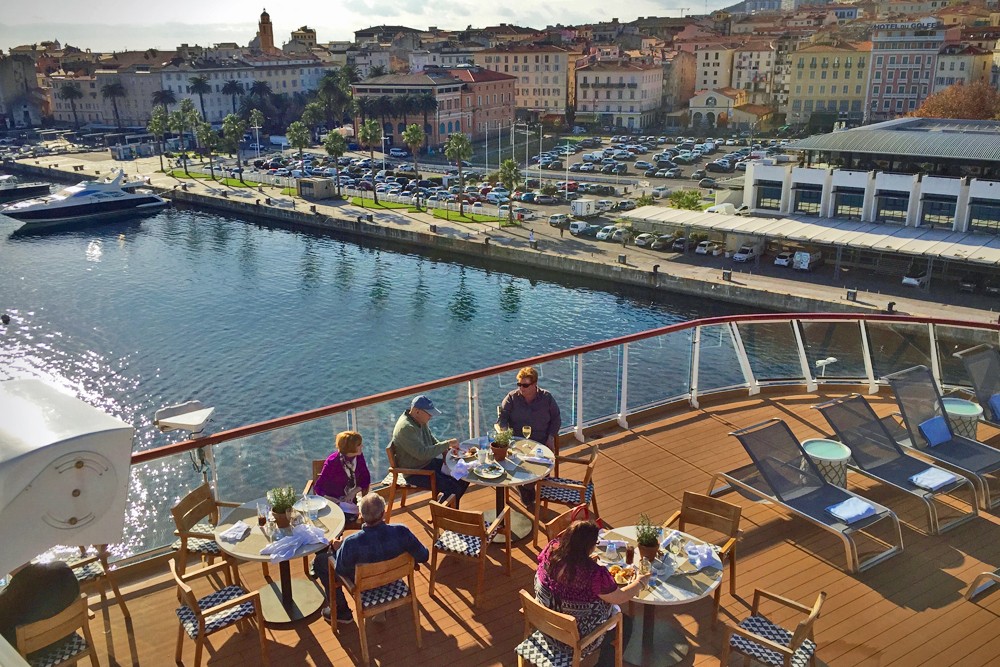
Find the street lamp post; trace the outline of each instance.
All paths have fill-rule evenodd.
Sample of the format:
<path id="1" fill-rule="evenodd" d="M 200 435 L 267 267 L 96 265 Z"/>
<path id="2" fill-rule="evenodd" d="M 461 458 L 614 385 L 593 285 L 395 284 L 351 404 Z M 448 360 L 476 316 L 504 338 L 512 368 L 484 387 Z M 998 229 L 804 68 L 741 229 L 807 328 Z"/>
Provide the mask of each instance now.
<path id="1" fill-rule="evenodd" d="M 383 155 L 382 160 L 382 168 L 384 172 L 386 169 L 386 149 L 385 145 L 389 138 L 384 136 L 381 139 L 381 146 Z"/>
<path id="2" fill-rule="evenodd" d="M 260 152 L 259 131 L 262 127 L 258 125 L 255 125 L 251 128 L 255 130 L 256 140 L 255 147 L 256 145 L 256 156 L 259 160 L 260 156 Z M 183 148 L 183 135 L 182 137 L 182 150 Z"/>

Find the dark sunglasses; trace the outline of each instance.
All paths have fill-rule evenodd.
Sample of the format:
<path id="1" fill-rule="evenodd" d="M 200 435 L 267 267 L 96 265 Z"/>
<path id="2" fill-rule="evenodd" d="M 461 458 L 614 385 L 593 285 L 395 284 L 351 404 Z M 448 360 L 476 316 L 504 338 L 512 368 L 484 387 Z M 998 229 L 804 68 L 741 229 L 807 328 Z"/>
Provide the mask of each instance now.
<path id="1" fill-rule="evenodd" d="M 523 388 L 532 386 L 534 384 L 533 382 L 521 383 L 517 383 L 518 386 Z"/>

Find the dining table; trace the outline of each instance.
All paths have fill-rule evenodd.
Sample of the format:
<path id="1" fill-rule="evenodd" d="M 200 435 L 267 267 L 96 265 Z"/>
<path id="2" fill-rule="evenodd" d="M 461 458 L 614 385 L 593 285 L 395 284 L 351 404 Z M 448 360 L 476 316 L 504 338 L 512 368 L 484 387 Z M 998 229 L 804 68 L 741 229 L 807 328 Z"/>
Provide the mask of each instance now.
<path id="1" fill-rule="evenodd" d="M 722 581 L 723 571 L 710 566 L 699 569 L 691 563 L 686 554 L 687 544 L 713 546 L 681 531 L 673 531 L 679 538 L 679 555 L 676 561 L 661 549 L 657 561 L 651 564 L 653 575 L 648 586 L 644 587 L 631 601 L 642 606 L 642 614 L 634 619 L 631 633 L 624 651 L 624 661 L 646 667 L 669 667 L 684 661 L 690 649 L 690 644 L 682 628 L 670 617 L 658 612 L 665 608 L 677 608 L 711 596 Z M 623 543 L 627 546 L 637 546 L 635 526 L 624 526 L 605 531 L 600 539 Z M 604 552 L 598 551 L 598 562 L 607 567 L 615 565 L 624 566 L 625 549 L 619 549 L 619 559 L 608 559 Z M 634 565 L 638 567 L 640 559 L 636 548 Z M 667 564 L 667 569 L 661 569 L 662 564 Z"/>
<path id="2" fill-rule="evenodd" d="M 551 474 L 555 463 L 555 456 L 552 450 L 539 442 L 524 438 L 514 440 L 509 449 L 507 457 L 503 462 L 496 462 L 499 467 L 481 468 L 477 458 L 468 455 L 470 448 L 489 451 L 488 438 L 484 436 L 463 441 L 459 445 L 459 457 L 467 461 L 471 468 L 464 480 L 474 484 L 495 488 L 495 509 L 484 513 L 488 525 L 507 508 L 507 494 L 511 488 L 533 483 Z M 510 506 L 511 540 L 523 540 L 533 532 L 534 519 Z M 450 474 L 457 459 L 450 453 L 446 453 L 443 468 L 444 474 Z M 502 532 L 493 539 L 498 543 L 507 540 Z"/>
<path id="3" fill-rule="evenodd" d="M 274 541 L 292 533 L 290 529 L 272 529 L 258 525 L 258 504 L 267 501 L 263 498 L 247 502 L 235 508 L 221 520 L 215 530 L 215 538 L 221 550 L 236 559 L 244 561 L 278 564 L 279 578 L 277 582 L 271 580 L 259 590 L 263 615 L 266 624 L 276 626 L 288 624 L 310 616 L 323 606 L 326 600 L 323 590 L 309 579 L 292 578 L 290 564 L 292 560 L 315 554 L 327 546 L 324 542 L 303 544 L 291 554 L 278 560 L 272 560 L 271 556 L 261 554 L 261 550 Z M 346 519 L 344 512 L 337 504 L 321 496 L 310 496 L 295 504 L 301 507 L 298 519 L 323 530 L 325 539 L 332 541 L 344 530 Z M 222 534 L 239 521 L 243 521 L 251 528 L 241 540 L 233 542 L 222 538 Z M 316 511 L 316 520 L 311 522 L 307 515 L 310 503 Z"/>

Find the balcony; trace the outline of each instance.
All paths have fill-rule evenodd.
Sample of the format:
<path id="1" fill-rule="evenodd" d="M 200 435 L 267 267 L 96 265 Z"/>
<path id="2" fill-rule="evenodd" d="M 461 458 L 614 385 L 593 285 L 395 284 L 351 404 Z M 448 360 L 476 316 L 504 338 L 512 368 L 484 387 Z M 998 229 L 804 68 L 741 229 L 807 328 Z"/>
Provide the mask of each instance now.
<path id="1" fill-rule="evenodd" d="M 626 83 L 618 83 L 604 82 L 602 83 L 596 82 L 592 85 L 595 88 L 622 89 L 626 87 Z"/>

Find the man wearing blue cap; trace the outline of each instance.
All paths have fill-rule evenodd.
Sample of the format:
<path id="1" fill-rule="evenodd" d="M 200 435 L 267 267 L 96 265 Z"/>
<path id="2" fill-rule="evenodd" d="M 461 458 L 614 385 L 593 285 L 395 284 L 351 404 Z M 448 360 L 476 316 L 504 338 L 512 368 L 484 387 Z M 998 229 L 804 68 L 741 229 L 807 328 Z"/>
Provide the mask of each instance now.
<path id="1" fill-rule="evenodd" d="M 455 439 L 440 441 L 436 439 L 429 428 L 428 423 L 433 416 L 441 414 L 428 397 L 421 395 L 412 399 L 410 408 L 399 417 L 393 431 L 392 446 L 396 464 L 403 468 L 434 470 L 437 490 L 446 498 L 454 494 L 458 506 L 462 496 L 469 486 L 468 482 L 456 479 L 440 470 L 444 460 L 442 456 L 448 449 L 457 448 L 459 442 Z M 408 484 L 430 489 L 430 477 L 413 475 L 407 479 Z"/>

